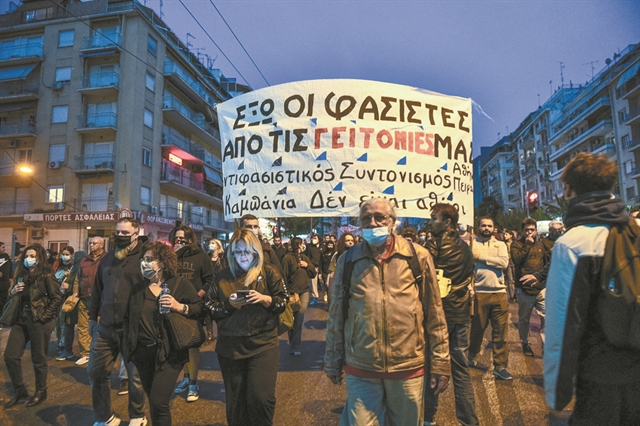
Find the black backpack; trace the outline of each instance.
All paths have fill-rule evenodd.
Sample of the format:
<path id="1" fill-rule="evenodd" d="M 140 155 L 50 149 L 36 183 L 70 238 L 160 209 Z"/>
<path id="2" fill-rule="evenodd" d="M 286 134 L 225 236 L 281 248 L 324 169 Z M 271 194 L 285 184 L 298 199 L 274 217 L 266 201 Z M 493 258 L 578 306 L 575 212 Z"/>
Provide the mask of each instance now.
<path id="1" fill-rule="evenodd" d="M 601 296 L 598 301 L 598 311 L 600 324 L 607 340 L 614 345 L 619 347 L 640 350 L 640 227 L 632 217 L 628 225 L 611 228 L 606 243 L 602 266 L 600 286 L 601 286 Z"/>
<path id="2" fill-rule="evenodd" d="M 353 255 L 353 247 L 348 249 L 345 255 L 345 264 L 342 278 L 343 292 L 343 317 L 345 321 L 348 317 L 350 293 L 350 282 L 354 267 L 354 263 L 352 259 Z M 422 278 L 422 272 L 413 243 L 409 241 L 409 245 L 412 253 L 411 257 L 405 258 L 408 263 L 414 277 L 414 283 L 418 288 L 420 301 L 423 297 Z"/>

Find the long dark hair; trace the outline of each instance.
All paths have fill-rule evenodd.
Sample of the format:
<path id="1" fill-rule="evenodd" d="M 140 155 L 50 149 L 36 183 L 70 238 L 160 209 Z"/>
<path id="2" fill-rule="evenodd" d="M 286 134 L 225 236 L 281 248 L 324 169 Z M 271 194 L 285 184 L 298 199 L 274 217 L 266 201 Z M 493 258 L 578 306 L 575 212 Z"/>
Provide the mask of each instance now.
<path id="1" fill-rule="evenodd" d="M 346 251 L 348 247 L 346 247 L 345 242 L 347 236 L 351 236 L 352 237 L 354 241 L 354 246 L 356 242 L 355 237 L 352 233 L 348 232 L 344 232 L 340 237 L 337 244 L 337 255 L 339 256 Z"/>
<path id="2" fill-rule="evenodd" d="M 19 277 L 25 278 L 29 273 L 32 277 L 36 278 L 42 275 L 51 274 L 52 270 L 51 266 L 47 261 L 45 249 L 40 245 L 35 244 L 26 247 L 20 254 L 14 277 L 14 281 L 16 284 Z M 36 265 L 30 269 L 27 269 L 24 265 L 24 260 L 28 250 L 34 250 L 36 253 Z"/>
<path id="3" fill-rule="evenodd" d="M 184 238 L 189 242 L 188 246 L 192 248 L 197 248 L 198 246 L 197 236 L 191 227 L 186 225 L 181 225 L 175 229 L 173 240 L 171 242 L 172 246 L 175 245 L 175 234 L 178 231 L 184 231 Z"/>

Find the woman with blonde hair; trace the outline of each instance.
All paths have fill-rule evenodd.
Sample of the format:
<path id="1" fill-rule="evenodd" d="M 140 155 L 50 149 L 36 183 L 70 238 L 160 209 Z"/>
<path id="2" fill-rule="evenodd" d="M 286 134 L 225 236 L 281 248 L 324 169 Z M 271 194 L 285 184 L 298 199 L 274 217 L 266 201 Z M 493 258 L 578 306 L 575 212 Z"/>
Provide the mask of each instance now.
<path id="1" fill-rule="evenodd" d="M 288 302 L 288 295 L 281 276 L 275 267 L 265 263 L 260 241 L 249 229 L 237 229 L 229 245 L 228 267 L 218 272 L 210 289 L 207 306 L 218 325 L 218 342 L 216 348 L 226 392 L 226 413 L 229 426 L 260 425 L 272 425 L 275 407 L 275 388 L 280 354 L 278 336 L 279 314 L 283 312 Z"/>

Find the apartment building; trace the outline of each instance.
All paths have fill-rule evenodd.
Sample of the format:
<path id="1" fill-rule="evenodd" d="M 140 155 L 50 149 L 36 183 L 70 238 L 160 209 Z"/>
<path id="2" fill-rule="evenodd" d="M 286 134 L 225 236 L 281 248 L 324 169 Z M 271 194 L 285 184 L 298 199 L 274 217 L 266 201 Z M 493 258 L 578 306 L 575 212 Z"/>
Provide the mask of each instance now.
<path id="1" fill-rule="evenodd" d="M 222 198 L 221 144 L 214 105 L 248 89 L 202 64 L 152 10 L 135 1 L 94 0 L 64 2 L 65 7 L 58 7 L 47 1 L 26 1 L 17 9 L 0 17 L 0 241 L 10 242 L 14 234 L 21 244 L 38 243 L 57 250 L 68 244 L 78 249 L 86 249 L 87 239 L 92 236 L 111 237 L 117 218 L 126 215 L 140 219 L 144 233 L 152 240 L 165 239 L 177 220 L 192 226 L 202 241 L 213 237 L 225 239 L 234 226 L 223 219 Z"/>
<path id="2" fill-rule="evenodd" d="M 520 193 L 517 182 L 517 172 L 516 163 L 513 158 L 513 153 L 512 142 L 509 135 L 502 138 L 490 148 L 483 148 L 484 155 L 480 165 L 480 169 L 475 171 L 480 174 L 481 187 L 480 190 L 483 198 L 490 196 L 503 206 L 504 212 L 508 214 L 509 210 L 520 208 Z"/>

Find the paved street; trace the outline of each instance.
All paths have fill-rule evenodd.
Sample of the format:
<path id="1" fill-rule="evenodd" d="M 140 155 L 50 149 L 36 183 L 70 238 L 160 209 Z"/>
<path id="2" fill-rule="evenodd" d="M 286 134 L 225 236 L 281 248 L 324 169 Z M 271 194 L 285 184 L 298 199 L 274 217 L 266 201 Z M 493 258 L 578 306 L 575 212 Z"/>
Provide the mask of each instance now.
<path id="1" fill-rule="evenodd" d="M 289 355 L 287 341 L 281 341 L 281 360 L 277 386 L 277 404 L 274 425 L 338 425 L 346 389 L 331 384 L 321 371 L 324 348 L 324 336 L 327 316 L 326 305 L 320 304 L 308 308 L 305 322 L 303 354 L 299 359 Z M 535 331 L 532 346 L 537 356 L 533 359 L 523 356 L 514 323 L 517 318 L 517 305 L 511 305 L 511 323 L 509 328 L 510 352 L 510 371 L 515 379 L 511 382 L 495 381 L 492 373 L 490 348 L 477 359 L 483 368 L 472 370 L 478 414 L 482 425 L 566 425 L 570 412 L 551 413 L 544 402 L 541 351 L 538 335 Z M 0 409 L 0 426 L 72 425 L 91 425 L 94 419 L 91 404 L 91 392 L 87 375 L 84 368 L 76 366 L 74 362 L 52 360 L 49 365 L 49 379 L 48 400 L 40 406 L 28 410 L 23 404 L 8 410 Z M 187 403 L 184 395 L 176 396 L 172 402 L 173 425 L 225 425 L 225 394 L 213 344 L 203 347 L 202 366 L 199 381 L 201 399 L 194 403 Z M 441 399 L 437 420 L 438 425 L 456 425 L 452 391 L 450 387 Z M 116 396 L 118 380 L 115 370 L 112 379 L 114 411 L 127 420 L 127 396 Z M 33 391 L 33 371 L 28 350 L 23 358 L 23 368 L 29 391 Z M 4 365 L 0 370 L 1 389 L 0 398 L 7 399 L 11 386 Z M 0 348 L 4 349 L 9 331 L 3 329 L 0 333 Z M 49 354 L 52 358 L 55 354 L 55 342 L 51 343 Z M 539 322 L 536 318 L 532 321 L 537 330 Z M 490 337 L 490 327 L 484 337 Z"/>

